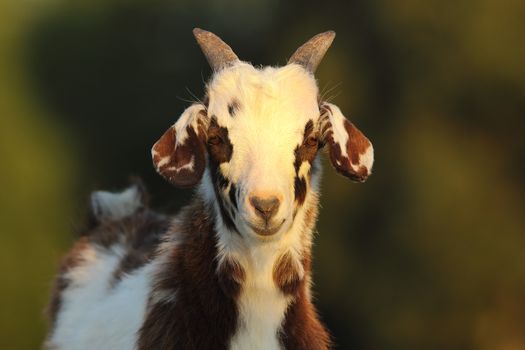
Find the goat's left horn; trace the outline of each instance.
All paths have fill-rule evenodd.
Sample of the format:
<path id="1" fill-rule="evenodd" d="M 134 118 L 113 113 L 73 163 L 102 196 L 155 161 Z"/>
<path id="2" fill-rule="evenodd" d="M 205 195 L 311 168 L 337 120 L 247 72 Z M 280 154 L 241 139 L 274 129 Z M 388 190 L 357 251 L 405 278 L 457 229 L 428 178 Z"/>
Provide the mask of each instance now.
<path id="1" fill-rule="evenodd" d="M 336 34 L 334 31 L 326 31 L 315 36 L 298 48 L 289 60 L 288 64 L 296 63 L 302 66 L 312 73 L 314 73 L 334 39 Z"/>
<path id="2" fill-rule="evenodd" d="M 218 71 L 233 64 L 239 60 L 238 58 L 229 45 L 228 45 L 216 35 L 208 31 L 203 30 L 199 28 L 194 28 L 193 33 L 207 60 L 214 71 Z"/>

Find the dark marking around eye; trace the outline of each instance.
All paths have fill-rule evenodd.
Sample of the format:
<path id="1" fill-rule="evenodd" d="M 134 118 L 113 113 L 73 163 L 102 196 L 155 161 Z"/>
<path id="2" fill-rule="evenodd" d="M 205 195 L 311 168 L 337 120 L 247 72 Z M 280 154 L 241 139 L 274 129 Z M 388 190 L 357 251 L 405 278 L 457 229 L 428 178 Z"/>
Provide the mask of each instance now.
<path id="1" fill-rule="evenodd" d="M 297 146 L 294 152 L 295 156 L 294 167 L 297 174 L 301 165 L 304 161 L 308 161 L 311 164 L 315 158 L 317 151 L 317 145 L 312 146 L 307 142 L 308 138 L 312 136 L 314 127 L 313 125 L 313 121 L 309 120 L 305 126 L 303 137 L 303 141 L 301 145 Z"/>
<path id="2" fill-rule="evenodd" d="M 229 198 L 232 205 L 236 210 L 237 208 L 237 199 L 236 195 L 237 193 L 235 184 L 231 183 L 231 184 L 229 192 Z"/>
<path id="3" fill-rule="evenodd" d="M 228 129 L 224 127 L 218 125 L 216 116 L 212 116 L 210 119 L 210 124 L 208 130 L 208 139 L 218 138 L 222 141 L 216 144 L 212 144 L 208 143 L 208 150 L 211 157 L 215 161 L 219 164 L 229 162 L 231 158 L 233 151 L 233 145 L 232 145 L 228 135 Z"/>
<path id="4" fill-rule="evenodd" d="M 233 99 L 228 105 L 228 111 L 230 115 L 230 116 L 234 117 L 236 113 L 239 109 L 240 107 L 239 102 L 235 99 Z"/>
<path id="5" fill-rule="evenodd" d="M 223 191 L 227 188 L 230 183 L 223 175 L 219 168 L 217 168 L 216 175 L 216 179 L 215 183 L 220 190 Z"/>
<path id="6" fill-rule="evenodd" d="M 295 198 L 300 206 L 301 205 L 303 204 L 305 200 L 307 189 L 307 187 L 305 179 L 301 177 L 297 176 L 295 177 L 294 186 L 294 190 Z"/>
<path id="7" fill-rule="evenodd" d="M 314 126 L 313 121 L 310 119 L 305 126 L 304 134 L 304 138 L 306 138 L 313 132 Z"/>
<path id="8" fill-rule="evenodd" d="M 227 209 L 225 203 L 225 199 L 223 193 L 224 189 L 230 184 L 229 182 L 223 175 L 219 168 L 215 166 L 210 161 L 210 171 L 215 194 L 216 196 L 219 207 L 221 217 L 225 226 L 230 230 L 239 234 L 240 234 L 236 227 L 231 214 Z"/>
<path id="9" fill-rule="evenodd" d="M 208 144 L 209 162 L 210 174 L 211 174 L 214 190 L 217 200 L 221 217 L 224 224 L 228 229 L 239 234 L 240 234 L 234 223 L 234 213 L 228 210 L 225 203 L 227 199 L 224 192 L 228 187 L 228 186 L 235 187 L 234 184 L 229 181 L 220 170 L 220 164 L 229 162 L 232 156 L 233 150 L 233 146 L 230 141 L 228 134 L 228 130 L 224 127 L 219 126 L 217 120 L 216 116 L 211 116 L 208 131 L 208 138 L 213 137 L 219 137 L 222 142 L 218 144 Z"/>
<path id="10" fill-rule="evenodd" d="M 294 187 L 295 198 L 299 206 L 304 203 L 307 191 L 307 179 L 299 176 L 299 171 L 301 166 L 305 161 L 312 165 L 316 156 L 318 148 L 318 144 L 316 143 L 308 142 L 309 138 L 315 137 L 314 132 L 314 125 L 312 120 L 310 120 L 306 123 L 301 144 L 296 147 L 294 151 L 295 158 L 294 163 L 295 174 Z M 310 171 L 305 177 L 309 178 Z"/>

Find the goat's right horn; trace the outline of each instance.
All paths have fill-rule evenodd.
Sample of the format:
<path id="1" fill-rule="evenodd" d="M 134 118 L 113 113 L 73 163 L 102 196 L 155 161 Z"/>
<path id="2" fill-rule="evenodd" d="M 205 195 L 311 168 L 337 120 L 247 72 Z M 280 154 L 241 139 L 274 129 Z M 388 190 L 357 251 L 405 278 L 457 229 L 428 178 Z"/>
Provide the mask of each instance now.
<path id="1" fill-rule="evenodd" d="M 194 28 L 193 33 L 207 60 L 214 71 L 219 71 L 224 68 L 230 66 L 239 60 L 238 58 L 229 45 L 228 45 L 216 35 L 211 32 L 203 30 L 199 28 Z"/>
<path id="2" fill-rule="evenodd" d="M 314 73 L 334 39 L 336 35 L 334 31 L 327 31 L 316 35 L 309 40 L 295 51 L 295 52 L 289 60 L 288 64 L 296 63 L 302 66 L 309 71 Z"/>

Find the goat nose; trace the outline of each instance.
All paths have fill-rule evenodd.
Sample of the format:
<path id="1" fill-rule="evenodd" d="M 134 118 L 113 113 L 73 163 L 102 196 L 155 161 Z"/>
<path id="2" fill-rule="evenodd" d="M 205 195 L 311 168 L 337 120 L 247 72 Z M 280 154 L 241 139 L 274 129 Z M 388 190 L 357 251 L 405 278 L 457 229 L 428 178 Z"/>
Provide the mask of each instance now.
<path id="1" fill-rule="evenodd" d="M 266 221 L 270 219 L 277 213 L 280 203 L 279 199 L 274 196 L 263 198 L 255 196 L 250 197 L 250 202 L 255 209 L 255 213 Z"/>

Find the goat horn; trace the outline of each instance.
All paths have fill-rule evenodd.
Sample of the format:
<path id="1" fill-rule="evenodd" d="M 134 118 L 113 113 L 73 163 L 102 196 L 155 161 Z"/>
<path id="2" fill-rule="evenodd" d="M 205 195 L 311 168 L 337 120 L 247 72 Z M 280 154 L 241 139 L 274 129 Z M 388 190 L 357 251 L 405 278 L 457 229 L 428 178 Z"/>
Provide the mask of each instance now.
<path id="1" fill-rule="evenodd" d="M 211 32 L 203 30 L 199 28 L 194 28 L 193 33 L 207 60 L 214 71 L 219 71 L 222 69 L 231 65 L 239 60 L 238 58 L 229 45 L 228 45 L 217 36 Z"/>
<path id="2" fill-rule="evenodd" d="M 314 73 L 334 39 L 336 34 L 334 31 L 327 31 L 316 35 L 296 50 L 289 60 L 288 65 L 293 63 L 301 65 L 309 71 Z"/>

